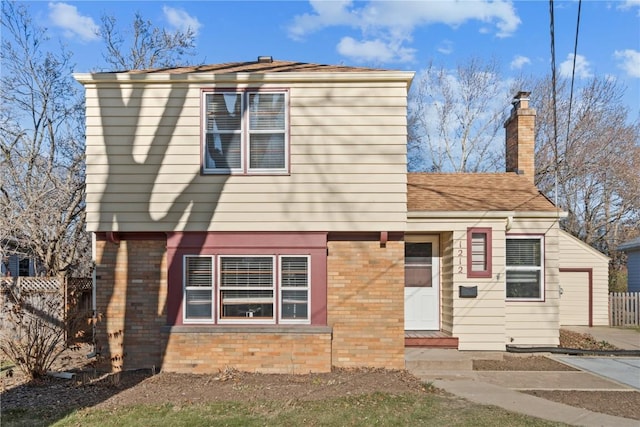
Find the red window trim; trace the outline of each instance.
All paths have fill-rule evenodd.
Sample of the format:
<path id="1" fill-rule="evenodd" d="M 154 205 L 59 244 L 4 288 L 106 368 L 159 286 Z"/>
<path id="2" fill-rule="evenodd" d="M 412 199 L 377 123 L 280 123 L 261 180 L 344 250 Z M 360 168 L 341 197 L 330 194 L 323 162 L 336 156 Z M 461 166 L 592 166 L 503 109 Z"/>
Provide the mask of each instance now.
<path id="1" fill-rule="evenodd" d="M 168 265 L 167 282 L 168 289 L 167 300 L 167 325 L 178 326 L 176 325 L 198 326 L 198 323 L 183 323 L 183 255 L 257 255 L 292 256 L 301 255 L 310 257 L 310 297 L 311 303 L 309 307 L 310 324 L 280 323 L 274 326 L 327 326 L 327 232 L 302 232 L 298 233 L 276 232 L 173 232 L 167 234 L 167 261 Z M 202 325 L 212 324 L 203 321 Z M 255 326 L 250 323 L 245 326 Z"/>
<path id="2" fill-rule="evenodd" d="M 492 229 L 487 227 L 467 227 L 467 278 L 492 278 Z M 486 269 L 482 271 L 472 271 L 472 234 L 477 233 L 485 234 L 486 238 L 486 251 L 485 255 L 486 259 Z"/>

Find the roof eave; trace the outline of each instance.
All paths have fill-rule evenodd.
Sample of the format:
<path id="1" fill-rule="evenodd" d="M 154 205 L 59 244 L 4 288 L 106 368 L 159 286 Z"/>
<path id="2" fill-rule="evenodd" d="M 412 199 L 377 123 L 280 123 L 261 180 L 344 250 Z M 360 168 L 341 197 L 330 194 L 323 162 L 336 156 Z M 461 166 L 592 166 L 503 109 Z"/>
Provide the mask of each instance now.
<path id="1" fill-rule="evenodd" d="M 559 219 L 568 217 L 568 213 L 560 210 L 555 211 L 408 211 L 408 219 L 449 219 L 453 218 L 472 219 L 502 219 L 511 217 L 516 218 L 552 219 Z"/>
<path id="2" fill-rule="evenodd" d="M 120 73 L 74 73 L 73 77 L 83 85 L 99 83 L 165 83 L 169 82 L 224 83 L 236 83 L 245 84 L 268 83 L 316 82 L 320 81 L 335 82 L 369 81 L 388 82 L 404 82 L 409 88 L 415 73 L 408 71 L 368 71 L 364 72 L 292 72 L 270 73 L 218 73 L 202 72 L 178 74 L 166 73 L 142 74 Z"/>

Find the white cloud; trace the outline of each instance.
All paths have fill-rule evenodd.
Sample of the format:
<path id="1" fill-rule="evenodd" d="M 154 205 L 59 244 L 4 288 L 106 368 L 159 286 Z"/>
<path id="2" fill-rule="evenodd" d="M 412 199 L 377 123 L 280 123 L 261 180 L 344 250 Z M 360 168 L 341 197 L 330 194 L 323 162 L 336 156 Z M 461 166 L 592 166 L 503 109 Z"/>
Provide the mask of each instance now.
<path id="1" fill-rule="evenodd" d="M 352 58 L 359 62 L 377 63 L 398 62 L 406 62 L 414 60 L 415 49 L 394 46 L 382 40 L 370 40 L 358 41 L 350 37 L 344 37 L 339 43 L 336 50 L 343 56 Z"/>
<path id="2" fill-rule="evenodd" d="M 482 32 L 489 30 L 495 33 L 496 37 L 508 37 L 515 31 L 521 22 L 511 2 L 504 0 L 482 0 L 471 2 L 426 1 L 422 2 L 414 1 L 407 2 L 389 1 L 370 1 L 362 5 L 348 0 L 332 1 L 310 0 L 313 12 L 296 16 L 289 27 L 289 37 L 299 40 L 312 33 L 329 27 L 342 26 L 352 28 L 360 31 L 363 40 L 357 43 L 364 47 L 371 48 L 377 45 L 380 49 L 393 48 L 398 50 L 392 55 L 387 52 L 381 52 L 380 57 L 403 58 L 407 61 L 413 60 L 413 55 L 408 55 L 406 51 L 414 51 L 404 45 L 411 42 L 413 32 L 416 28 L 433 24 L 443 24 L 456 28 L 470 21 L 478 21 L 483 24 Z M 356 40 L 350 38 L 341 40 L 342 50 L 349 51 L 345 46 L 353 47 Z"/>
<path id="3" fill-rule="evenodd" d="M 590 65 L 585 56 L 577 54 L 575 62 L 575 76 L 578 78 L 589 78 L 593 77 Z M 574 54 L 568 54 L 567 59 L 561 63 L 559 68 L 559 72 L 561 76 L 570 78 L 572 76 L 572 72 L 574 59 Z"/>
<path id="4" fill-rule="evenodd" d="M 615 51 L 614 57 L 619 60 L 618 66 L 622 69 L 631 77 L 640 78 L 640 52 L 632 49 L 628 49 L 621 51 Z"/>
<path id="5" fill-rule="evenodd" d="M 49 12 L 49 16 L 54 26 L 63 29 L 64 37 L 73 38 L 79 37 L 83 41 L 90 41 L 98 39 L 97 33 L 98 27 L 90 16 L 81 16 L 76 7 L 65 3 L 48 3 Z"/>
<path id="6" fill-rule="evenodd" d="M 516 55 L 513 59 L 510 64 L 510 68 L 513 69 L 521 69 L 526 65 L 527 65 L 531 64 L 531 60 L 527 57 L 520 55 Z"/>
<path id="7" fill-rule="evenodd" d="M 198 32 L 202 25 L 197 18 L 191 16 L 183 10 L 174 8 L 167 6 L 163 6 L 163 12 L 169 23 L 171 25 L 176 29 L 184 32 L 190 29 L 197 35 Z"/>
<path id="8" fill-rule="evenodd" d="M 625 10 L 626 9 L 630 9 L 634 7 L 640 7 L 640 0 L 626 0 L 619 5 L 618 8 L 621 9 Z M 638 12 L 639 12 L 640 15 L 640 9 Z"/>
<path id="9" fill-rule="evenodd" d="M 443 54 L 448 55 L 452 53 L 453 53 L 454 49 L 453 42 L 450 40 L 443 40 L 437 48 L 437 51 Z"/>

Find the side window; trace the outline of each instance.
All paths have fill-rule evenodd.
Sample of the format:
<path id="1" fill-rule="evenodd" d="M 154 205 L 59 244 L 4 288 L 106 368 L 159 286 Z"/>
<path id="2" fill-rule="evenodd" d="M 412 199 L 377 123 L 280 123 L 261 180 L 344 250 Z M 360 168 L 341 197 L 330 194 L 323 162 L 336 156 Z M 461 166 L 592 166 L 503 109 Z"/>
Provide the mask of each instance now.
<path id="1" fill-rule="evenodd" d="M 467 277 L 472 278 L 488 278 L 492 277 L 492 237 L 491 228 L 467 228 Z"/>
<path id="2" fill-rule="evenodd" d="M 185 321 L 213 321 L 213 257 L 209 256 L 184 256 L 184 313 Z"/>
<path id="3" fill-rule="evenodd" d="M 288 122 L 288 93 L 284 91 L 246 91 L 241 92 L 203 92 L 203 127 L 202 172 L 219 174 L 284 173 L 288 172 L 289 147 Z"/>
<path id="4" fill-rule="evenodd" d="M 513 237 L 508 237 L 506 241 L 506 295 L 507 299 L 520 300 L 544 300 L 544 294 L 543 237 L 521 236 Z"/>
<path id="5" fill-rule="evenodd" d="M 281 303 L 280 320 L 284 322 L 300 322 L 307 323 L 310 319 L 309 314 L 310 300 L 310 275 L 309 262 L 310 260 L 308 256 L 282 256 L 280 259 L 280 299 Z"/>

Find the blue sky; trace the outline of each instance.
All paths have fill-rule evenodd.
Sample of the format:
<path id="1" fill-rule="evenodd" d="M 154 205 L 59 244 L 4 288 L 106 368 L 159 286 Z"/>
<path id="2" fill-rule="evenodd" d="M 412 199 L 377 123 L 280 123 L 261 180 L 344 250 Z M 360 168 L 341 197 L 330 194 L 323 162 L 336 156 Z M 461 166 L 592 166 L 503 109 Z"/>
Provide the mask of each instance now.
<path id="1" fill-rule="evenodd" d="M 255 60 L 259 55 L 269 55 L 277 59 L 317 63 L 374 66 L 382 68 L 420 71 L 432 60 L 438 65 L 452 67 L 474 56 L 497 58 L 505 75 L 523 74 L 541 76 L 550 73 L 549 1 L 545 0 L 529 1 L 486 0 L 358 1 L 301 1 L 37 1 L 29 2 L 35 22 L 48 28 L 52 37 L 62 39 L 73 53 L 77 72 L 86 72 L 104 65 L 100 55 L 101 45 L 94 33 L 103 13 L 114 15 L 121 25 L 131 22 L 136 10 L 156 25 L 171 29 L 191 27 L 197 32 L 197 56 L 192 59 L 198 63 L 212 63 Z M 583 0 L 582 5 L 576 72 L 578 80 L 596 75 L 613 77 L 627 87 L 626 101 L 630 107 L 632 120 L 640 116 L 640 0 L 596 1 Z M 573 0 L 555 0 L 556 63 L 559 73 L 570 73 L 574 47 L 578 2 Z"/>

